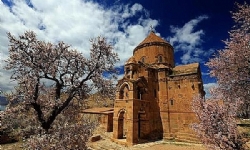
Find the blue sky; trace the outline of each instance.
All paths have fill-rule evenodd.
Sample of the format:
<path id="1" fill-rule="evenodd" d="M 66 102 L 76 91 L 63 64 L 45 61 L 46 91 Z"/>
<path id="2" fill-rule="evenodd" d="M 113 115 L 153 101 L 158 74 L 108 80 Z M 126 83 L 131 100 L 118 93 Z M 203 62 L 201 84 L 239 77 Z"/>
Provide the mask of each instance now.
<path id="1" fill-rule="evenodd" d="M 204 86 L 206 90 L 210 87 L 216 85 L 215 80 L 209 77 L 209 70 L 204 64 L 218 49 L 222 49 L 224 45 L 222 41 L 228 38 L 228 32 L 233 25 L 233 21 L 230 12 L 236 10 L 235 1 L 231 0 L 170 0 L 166 1 L 158 0 L 135 0 L 131 1 L 119 0 L 114 1 L 108 0 L 63 0 L 59 1 L 53 0 L 1 0 L 0 4 L 0 87 L 5 92 L 12 89 L 16 82 L 9 81 L 10 73 L 2 69 L 4 65 L 3 61 L 8 55 L 8 41 L 6 33 L 10 32 L 15 35 L 21 34 L 27 30 L 32 30 L 36 32 L 39 39 L 53 42 L 64 41 L 80 51 L 88 58 L 89 39 L 101 35 L 106 37 L 113 45 L 121 60 L 116 66 L 122 68 L 124 63 L 132 54 L 133 49 L 147 36 L 150 30 L 150 26 L 153 26 L 157 34 L 173 45 L 175 50 L 175 61 L 177 65 L 199 62 L 202 70 Z M 243 0 L 239 0 L 236 2 L 243 3 Z"/>

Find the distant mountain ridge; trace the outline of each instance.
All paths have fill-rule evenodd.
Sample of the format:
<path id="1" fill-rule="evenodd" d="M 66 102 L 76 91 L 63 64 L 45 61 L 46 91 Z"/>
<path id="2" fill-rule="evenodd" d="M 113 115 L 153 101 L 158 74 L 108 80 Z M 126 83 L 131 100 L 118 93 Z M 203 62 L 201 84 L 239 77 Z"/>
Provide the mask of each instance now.
<path id="1" fill-rule="evenodd" d="M 8 103 L 7 99 L 5 98 L 7 97 L 1 96 L 0 97 L 0 105 L 7 105 Z"/>

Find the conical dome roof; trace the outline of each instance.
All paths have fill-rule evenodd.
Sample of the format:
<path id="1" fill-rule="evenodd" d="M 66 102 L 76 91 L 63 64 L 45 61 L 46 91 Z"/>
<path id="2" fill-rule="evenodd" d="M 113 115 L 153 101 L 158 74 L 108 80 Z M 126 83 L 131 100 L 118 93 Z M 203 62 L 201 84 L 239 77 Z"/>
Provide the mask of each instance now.
<path id="1" fill-rule="evenodd" d="M 170 45 L 170 44 L 160 37 L 155 34 L 155 33 L 151 31 L 149 35 L 134 49 L 134 52 L 139 49 L 146 46 L 155 45 Z"/>

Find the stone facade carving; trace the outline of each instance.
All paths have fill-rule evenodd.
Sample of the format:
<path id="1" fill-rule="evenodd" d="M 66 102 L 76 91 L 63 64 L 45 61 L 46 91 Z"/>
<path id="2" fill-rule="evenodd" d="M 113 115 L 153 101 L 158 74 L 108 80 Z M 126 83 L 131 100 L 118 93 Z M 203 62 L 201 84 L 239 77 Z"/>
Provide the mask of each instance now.
<path id="1" fill-rule="evenodd" d="M 118 83 L 118 88 L 114 105 L 113 130 L 113 139 L 126 139 L 126 142 L 130 145 L 136 144 L 141 139 L 174 139 L 182 141 L 198 141 L 194 133 L 190 128 L 190 124 L 197 121 L 195 115 L 191 109 L 192 97 L 198 94 L 205 95 L 202 82 L 200 68 L 198 63 L 179 66 L 175 66 L 174 61 L 174 49 L 169 43 L 162 39 L 153 32 L 152 32 L 133 50 L 133 56 L 125 63 L 125 75 Z"/>

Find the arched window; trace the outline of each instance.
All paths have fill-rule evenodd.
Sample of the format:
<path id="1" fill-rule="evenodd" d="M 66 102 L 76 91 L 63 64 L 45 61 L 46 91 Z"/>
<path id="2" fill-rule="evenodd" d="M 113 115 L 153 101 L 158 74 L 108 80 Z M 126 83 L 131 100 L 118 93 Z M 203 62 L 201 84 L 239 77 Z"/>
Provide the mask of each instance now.
<path id="1" fill-rule="evenodd" d="M 174 105 L 174 100 L 172 98 L 170 101 L 170 105 Z"/>
<path id="2" fill-rule="evenodd" d="M 145 63 L 145 57 L 144 55 L 141 59 L 141 62 L 144 63 Z"/>
<path id="3" fill-rule="evenodd" d="M 157 97 L 157 93 L 155 88 L 154 90 L 154 94 L 155 98 Z"/>
<path id="4" fill-rule="evenodd" d="M 163 59 L 161 55 L 158 56 L 158 61 L 159 63 L 163 62 Z"/>
<path id="5" fill-rule="evenodd" d="M 119 99 L 123 99 L 124 97 L 124 92 L 125 91 L 121 90 L 119 92 Z"/>
<path id="6" fill-rule="evenodd" d="M 127 84 L 123 85 L 125 86 L 122 86 L 119 92 L 119 99 L 128 99 L 129 98 L 129 94 L 128 91 L 129 93 L 129 88 Z"/>
<path id="7" fill-rule="evenodd" d="M 125 70 L 125 74 L 128 74 L 130 70 L 129 67 L 126 67 Z"/>
<path id="8" fill-rule="evenodd" d="M 141 87 L 137 87 L 137 99 L 142 100 L 143 89 Z"/>

